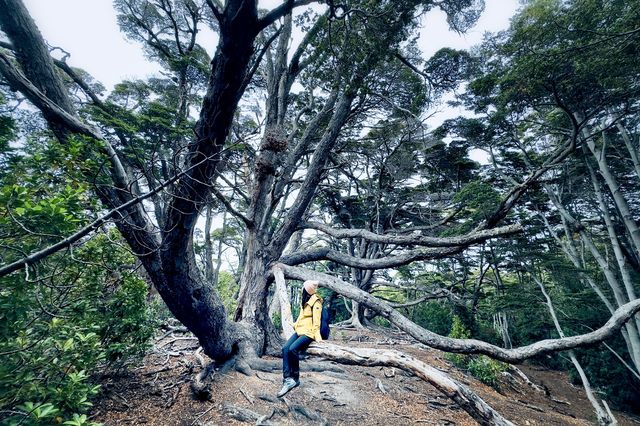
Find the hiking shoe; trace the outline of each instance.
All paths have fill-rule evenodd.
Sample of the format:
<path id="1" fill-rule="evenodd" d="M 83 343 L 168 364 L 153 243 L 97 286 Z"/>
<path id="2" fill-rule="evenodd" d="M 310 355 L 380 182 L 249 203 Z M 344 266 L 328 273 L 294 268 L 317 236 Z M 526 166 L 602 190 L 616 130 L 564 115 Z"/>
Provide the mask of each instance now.
<path id="1" fill-rule="evenodd" d="M 281 397 L 288 393 L 290 390 L 298 386 L 299 386 L 300 382 L 295 380 L 289 377 L 285 379 L 284 378 L 283 385 L 280 391 L 278 392 L 277 397 Z"/>

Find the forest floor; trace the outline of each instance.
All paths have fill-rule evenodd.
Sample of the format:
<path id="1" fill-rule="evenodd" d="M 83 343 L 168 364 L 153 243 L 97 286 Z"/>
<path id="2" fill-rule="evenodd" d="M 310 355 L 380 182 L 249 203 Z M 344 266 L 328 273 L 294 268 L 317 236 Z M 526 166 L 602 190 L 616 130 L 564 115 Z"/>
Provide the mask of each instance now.
<path id="1" fill-rule="evenodd" d="M 201 368 L 202 357 L 197 353 L 197 341 L 187 335 L 169 335 L 158 341 L 142 365 L 126 373 L 105 378 L 101 396 L 95 403 L 91 419 L 107 425 L 163 425 L 194 426 L 255 424 L 274 425 L 477 425 L 475 421 L 449 399 L 427 383 L 414 376 L 393 368 L 349 366 L 323 361 L 327 368 L 322 371 L 308 371 L 303 360 L 301 371 L 301 385 L 281 399 L 275 397 L 282 383 L 281 371 L 257 372 L 251 377 L 235 371 L 214 375 L 213 397 L 208 401 L 198 401 L 192 395 L 189 382 Z M 541 389 L 535 389 L 514 372 L 502 375 L 497 390 L 485 385 L 445 360 L 442 352 L 427 348 L 398 334 L 387 331 L 337 329 L 332 331 L 331 343 L 355 347 L 369 347 L 404 351 L 447 373 L 470 388 L 506 418 L 518 425 L 591 425 L 594 419 L 592 408 L 581 388 L 569 384 L 568 374 L 528 365 L 519 366 L 520 370 Z M 614 411 L 620 425 L 640 425 L 640 419 Z M 317 365 L 318 359 L 311 357 L 307 359 Z M 276 364 L 281 361 L 277 358 L 271 358 Z"/>

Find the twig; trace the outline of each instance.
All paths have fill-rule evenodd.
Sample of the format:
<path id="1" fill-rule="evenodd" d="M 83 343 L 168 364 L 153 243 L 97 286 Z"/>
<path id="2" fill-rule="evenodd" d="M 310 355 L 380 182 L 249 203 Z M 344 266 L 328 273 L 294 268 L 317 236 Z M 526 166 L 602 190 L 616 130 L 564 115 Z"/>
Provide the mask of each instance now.
<path id="1" fill-rule="evenodd" d="M 241 394 L 245 397 L 250 404 L 254 404 L 255 402 L 255 400 L 248 395 L 243 389 L 244 388 L 240 387 L 239 390 Z"/>
<path id="2" fill-rule="evenodd" d="M 200 418 L 204 416 L 208 413 L 214 408 L 215 408 L 215 405 L 212 405 L 212 406 L 196 417 L 192 423 L 191 424 L 192 426 L 196 424 Z"/>
<path id="3" fill-rule="evenodd" d="M 184 336 L 186 337 L 176 337 L 170 340 L 159 345 L 157 346 L 160 348 L 176 342 L 176 341 L 187 340 L 197 340 L 197 337 L 193 336 L 194 337 L 188 336 Z"/>

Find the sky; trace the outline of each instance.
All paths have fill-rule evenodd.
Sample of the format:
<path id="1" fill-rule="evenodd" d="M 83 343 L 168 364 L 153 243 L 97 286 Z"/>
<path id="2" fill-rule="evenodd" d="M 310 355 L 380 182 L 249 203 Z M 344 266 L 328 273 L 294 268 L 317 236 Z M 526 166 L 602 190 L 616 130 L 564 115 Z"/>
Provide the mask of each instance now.
<path id="1" fill-rule="evenodd" d="M 124 35 L 120 33 L 111 0 L 23 0 L 45 38 L 51 46 L 60 47 L 71 54 L 67 63 L 86 70 L 96 79 L 109 88 L 126 78 L 144 77 L 159 72 L 159 67 L 145 59 L 140 44 L 125 39 Z M 505 29 L 518 6 L 518 0 L 486 0 L 486 8 L 477 25 L 464 34 L 460 35 L 448 29 L 444 13 L 435 9 L 423 17 L 423 30 L 421 31 L 420 46 L 427 57 L 445 46 L 461 49 L 466 49 L 480 42 L 485 32 Z M 215 46 L 215 36 L 211 33 L 210 40 L 200 41 L 209 51 L 212 57 Z M 260 0 L 259 5 L 263 8 L 271 8 L 280 4 L 283 0 Z"/>

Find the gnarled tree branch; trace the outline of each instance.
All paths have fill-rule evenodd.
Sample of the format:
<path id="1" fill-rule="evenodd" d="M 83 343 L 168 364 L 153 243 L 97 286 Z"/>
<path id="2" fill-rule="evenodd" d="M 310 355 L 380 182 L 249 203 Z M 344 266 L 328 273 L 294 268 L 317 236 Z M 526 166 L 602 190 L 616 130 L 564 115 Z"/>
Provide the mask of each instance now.
<path id="1" fill-rule="evenodd" d="M 388 303 L 384 302 L 348 283 L 337 278 L 315 271 L 279 264 L 289 278 L 305 280 L 311 279 L 320 281 L 322 285 L 342 295 L 364 304 L 384 317 L 391 323 L 407 333 L 420 342 L 430 347 L 448 352 L 471 354 L 480 353 L 508 363 L 518 363 L 534 356 L 550 352 L 562 351 L 599 343 L 609 338 L 621 328 L 636 313 L 640 311 L 640 299 L 629 302 L 616 310 L 606 324 L 592 332 L 580 335 L 556 339 L 547 339 L 522 347 L 511 349 L 506 349 L 475 339 L 455 339 L 438 335 L 417 325 L 391 307 Z"/>
<path id="2" fill-rule="evenodd" d="M 482 425 L 514 425 L 504 418 L 476 394 L 467 387 L 456 381 L 448 375 L 440 371 L 418 359 L 396 350 L 380 350 L 365 348 L 348 348 L 322 342 L 318 344 L 314 343 L 307 349 L 307 353 L 345 364 L 349 364 L 369 366 L 393 366 L 414 374 L 423 380 L 429 383 L 460 406 L 474 419 Z"/>
<path id="3" fill-rule="evenodd" d="M 355 237 L 362 238 L 374 242 L 386 244 L 412 245 L 434 247 L 448 247 L 465 246 L 499 236 L 501 237 L 517 233 L 522 231 L 521 225 L 511 225 L 493 229 L 476 231 L 468 234 L 451 237 L 432 237 L 417 235 L 377 234 L 364 229 L 342 229 L 334 228 L 318 222 L 306 222 L 300 226 L 300 228 L 315 229 L 337 238 L 351 238 Z"/>

